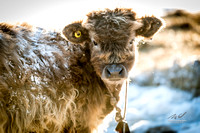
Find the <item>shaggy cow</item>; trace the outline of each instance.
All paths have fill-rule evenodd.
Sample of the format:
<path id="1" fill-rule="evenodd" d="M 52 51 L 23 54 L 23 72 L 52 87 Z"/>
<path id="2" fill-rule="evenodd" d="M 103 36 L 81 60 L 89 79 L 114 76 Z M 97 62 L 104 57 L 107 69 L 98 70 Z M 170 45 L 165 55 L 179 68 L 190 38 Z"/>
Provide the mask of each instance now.
<path id="1" fill-rule="evenodd" d="M 150 37 L 160 28 L 162 24 L 160 20 L 154 17 L 146 17 L 139 19 L 135 17 L 135 13 L 129 9 L 119 9 L 111 10 L 107 9 L 103 11 L 92 12 L 87 15 L 87 20 L 73 23 L 65 27 L 63 31 L 66 39 L 62 38 L 60 33 L 54 32 L 48 32 L 41 28 L 34 28 L 25 24 L 19 26 L 0 23 L 0 133 L 31 132 L 47 132 L 54 133 L 58 132 L 79 133 L 89 133 L 95 130 L 102 121 L 106 115 L 110 113 L 115 108 L 111 102 L 113 98 L 119 101 L 119 94 L 123 81 L 128 77 L 128 73 L 134 65 L 137 51 L 133 41 L 136 36 Z"/>

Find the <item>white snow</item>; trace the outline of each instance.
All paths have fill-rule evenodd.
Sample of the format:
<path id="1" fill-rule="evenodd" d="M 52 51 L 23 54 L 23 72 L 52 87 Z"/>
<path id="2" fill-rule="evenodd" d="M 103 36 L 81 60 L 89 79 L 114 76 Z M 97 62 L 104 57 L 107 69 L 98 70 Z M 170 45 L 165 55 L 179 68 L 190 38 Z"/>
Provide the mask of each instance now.
<path id="1" fill-rule="evenodd" d="M 167 86 L 163 86 L 153 87 L 154 86 L 147 87 L 143 87 L 131 84 L 128 91 L 128 105 L 126 118 L 128 122 L 130 129 L 136 133 L 141 133 L 145 132 L 148 128 L 156 126 L 163 125 L 169 126 L 173 129 L 179 132 L 189 133 L 190 132 L 195 133 L 200 131 L 200 97 L 192 98 L 192 94 L 175 88 L 168 88 Z M 110 125 L 111 125 L 107 132 L 114 133 L 114 129 L 117 124 L 113 121 Z M 169 117 L 175 114 L 178 116 L 186 112 L 186 114 L 181 118 L 174 119 Z M 122 92 L 121 103 L 124 100 L 123 95 L 124 92 Z"/>

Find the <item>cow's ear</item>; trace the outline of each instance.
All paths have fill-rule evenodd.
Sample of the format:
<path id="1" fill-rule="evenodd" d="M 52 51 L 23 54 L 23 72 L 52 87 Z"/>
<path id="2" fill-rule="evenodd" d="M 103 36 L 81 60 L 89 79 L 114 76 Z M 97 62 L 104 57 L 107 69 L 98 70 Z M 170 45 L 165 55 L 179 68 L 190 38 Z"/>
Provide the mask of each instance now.
<path id="1" fill-rule="evenodd" d="M 77 23 L 70 24 L 66 26 L 63 30 L 63 33 L 67 40 L 71 42 L 76 44 L 78 43 L 82 43 L 87 40 L 89 39 L 88 30 L 83 27 L 82 28 L 81 22 L 77 22 Z"/>
<path id="2" fill-rule="evenodd" d="M 136 30 L 136 37 L 137 35 L 149 38 L 153 36 L 162 26 L 163 24 L 161 20 L 162 19 L 159 19 L 155 17 L 151 16 L 153 17 L 144 17 L 140 19 L 142 20 L 140 20 L 143 25 L 143 26 Z"/>

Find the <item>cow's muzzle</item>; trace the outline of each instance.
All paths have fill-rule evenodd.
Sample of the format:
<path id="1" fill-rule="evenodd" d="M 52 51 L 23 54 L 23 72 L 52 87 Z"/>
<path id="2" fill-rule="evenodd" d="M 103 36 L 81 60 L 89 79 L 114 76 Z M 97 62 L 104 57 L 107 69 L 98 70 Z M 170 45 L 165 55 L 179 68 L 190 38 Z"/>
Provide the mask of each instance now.
<path id="1" fill-rule="evenodd" d="M 108 79 L 110 81 L 118 81 L 124 79 L 125 79 L 129 76 L 128 75 L 126 68 L 121 64 L 108 64 L 110 65 L 106 65 L 103 70 L 102 74 L 102 78 L 104 79 Z"/>

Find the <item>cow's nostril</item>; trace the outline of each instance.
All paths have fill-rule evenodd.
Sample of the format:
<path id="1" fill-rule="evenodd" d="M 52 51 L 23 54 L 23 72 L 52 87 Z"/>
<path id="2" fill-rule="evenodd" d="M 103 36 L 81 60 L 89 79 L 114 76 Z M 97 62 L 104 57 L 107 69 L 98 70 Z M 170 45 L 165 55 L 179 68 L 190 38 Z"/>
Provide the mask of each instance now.
<path id="1" fill-rule="evenodd" d="M 122 67 L 119 73 L 119 75 L 122 75 L 123 73 L 124 68 L 123 70 Z"/>
<path id="2" fill-rule="evenodd" d="M 107 69 L 106 68 L 107 74 L 110 78 L 111 74 L 110 71 Z"/>

